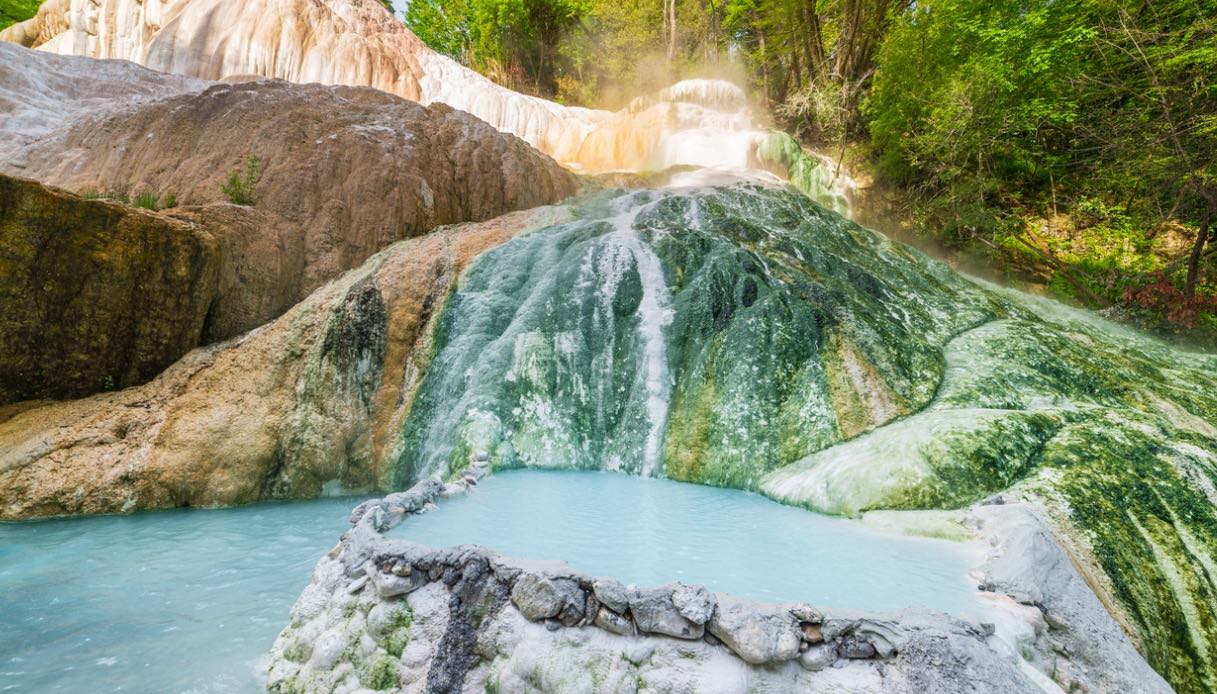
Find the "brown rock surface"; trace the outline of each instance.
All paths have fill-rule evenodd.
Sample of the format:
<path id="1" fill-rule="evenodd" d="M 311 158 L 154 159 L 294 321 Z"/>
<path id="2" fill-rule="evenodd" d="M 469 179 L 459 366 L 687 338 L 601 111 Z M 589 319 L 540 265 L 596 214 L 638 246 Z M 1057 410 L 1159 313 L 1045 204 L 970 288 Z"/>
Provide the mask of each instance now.
<path id="1" fill-rule="evenodd" d="M 227 202 L 221 186 L 230 171 L 241 168 L 251 155 L 263 162 L 252 209 L 212 208 L 188 213 L 183 216 L 219 233 L 225 268 L 219 298 L 207 325 L 204 341 L 226 338 L 268 321 L 321 285 L 394 241 L 422 234 L 438 225 L 491 218 L 504 212 L 546 204 L 574 193 L 576 178 L 513 136 L 500 134 L 479 120 L 441 104 L 427 108 L 373 89 L 263 81 L 224 85 L 74 120 L 70 125 L 27 145 L 21 153 L 21 175 L 77 191 L 117 191 L 175 196 L 180 205 L 203 205 Z"/>
<path id="2" fill-rule="evenodd" d="M 0 403 L 33 398 L 70 397 L 146 381 L 196 345 L 217 286 L 219 248 L 215 239 L 198 225 L 101 200 L 85 200 L 25 179 L 0 177 Z"/>
<path id="3" fill-rule="evenodd" d="M 145 385 L 68 402 L 32 402 L 0 407 L 0 518 L 11 519 L 54 515 L 108 513 L 150 508 L 229 505 L 261 499 L 318 496 L 324 483 L 335 479 L 346 489 L 383 487 L 423 359 L 430 319 L 442 304 L 462 268 L 480 253 L 504 242 L 522 230 L 557 221 L 562 208 L 540 208 L 477 224 L 467 224 L 392 245 L 359 268 L 328 284 L 275 321 L 230 342 L 194 350 Z"/>
<path id="4" fill-rule="evenodd" d="M 230 337 L 270 321 L 322 285 L 397 240 L 423 234 L 438 225 L 485 219 L 564 198 L 575 191 L 577 178 L 523 142 L 447 105 L 425 107 L 373 89 L 263 81 L 235 84 L 212 84 L 154 73 L 129 63 L 51 56 L 3 44 L 0 55 L 0 103 L 13 106 L 0 124 L 0 170 L 83 193 L 173 195 L 180 206 L 157 215 L 50 191 L 31 204 L 13 188 L 0 214 L 8 247 L 6 273 L 25 280 L 0 288 L 6 324 L 0 335 L 0 403 L 35 397 L 72 397 L 146 381 L 192 347 Z M 129 269 L 108 255 L 95 272 L 97 247 L 132 255 L 130 229 L 162 228 L 207 239 L 206 256 L 195 259 L 199 276 L 145 278 L 157 252 L 180 253 L 182 248 L 145 238 Z M 252 206 L 231 205 L 220 188 L 229 171 L 242 167 L 251 155 L 263 162 Z M 67 244 L 48 256 L 30 245 L 33 233 L 45 233 L 48 224 L 65 232 L 55 237 Z M 50 283 L 54 307 L 44 306 L 30 282 Z M 150 291 L 183 305 L 171 313 L 144 295 Z M 179 272 L 182 259 L 166 256 L 162 261 Z"/>

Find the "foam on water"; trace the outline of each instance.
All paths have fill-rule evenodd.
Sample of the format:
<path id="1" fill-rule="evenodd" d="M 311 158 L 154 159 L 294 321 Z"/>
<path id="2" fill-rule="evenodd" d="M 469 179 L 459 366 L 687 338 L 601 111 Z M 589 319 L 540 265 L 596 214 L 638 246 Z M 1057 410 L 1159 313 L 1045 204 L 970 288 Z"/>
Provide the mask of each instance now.
<path id="1" fill-rule="evenodd" d="M 312 566 L 347 527 L 346 518 L 354 499 L 327 499 L 287 504 L 262 504 L 237 509 L 180 511 L 22 523 L 0 523 L 0 691 L 45 692 L 261 692 L 258 665 L 287 621 L 291 605 L 309 580 Z"/>
<path id="2" fill-rule="evenodd" d="M 678 580 L 705 585 L 712 590 L 765 601 L 804 601 L 819 606 L 885 611 L 921 605 L 961 616 L 983 612 L 968 570 L 982 559 L 975 544 L 895 535 L 875 530 L 857 521 L 829 517 L 782 505 L 752 493 L 604 472 L 526 470 L 501 472 L 483 481 L 466 496 L 444 501 L 438 511 L 411 518 L 390 534 L 435 546 L 469 543 L 490 547 L 503 554 L 534 559 L 563 559 L 579 570 L 647 587 Z"/>

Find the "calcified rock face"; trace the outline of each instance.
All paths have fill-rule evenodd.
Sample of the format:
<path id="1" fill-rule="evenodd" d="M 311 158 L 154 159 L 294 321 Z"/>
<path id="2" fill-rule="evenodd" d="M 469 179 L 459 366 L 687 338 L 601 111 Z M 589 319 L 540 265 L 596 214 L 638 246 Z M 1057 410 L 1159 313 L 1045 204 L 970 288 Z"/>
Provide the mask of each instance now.
<path id="1" fill-rule="evenodd" d="M 196 345 L 218 282 L 218 247 L 214 238 L 196 226 L 111 202 L 82 199 L 26 180 L 0 176 L 0 341 L 0 403 L 48 397 L 72 397 L 147 381 Z"/>
<path id="2" fill-rule="evenodd" d="M 88 293 L 63 298 L 62 329 L 92 334 L 96 343 L 83 351 L 72 341 L 55 341 L 46 349 L 28 349 L 43 364 L 43 388 L 5 387 L 0 403 L 24 397 L 78 395 L 143 382 L 193 346 L 237 335 L 273 319 L 326 281 L 355 266 L 393 241 L 426 233 L 437 225 L 482 219 L 564 198 L 576 191 L 575 177 L 524 143 L 444 104 L 425 107 L 373 89 L 290 84 L 281 80 L 219 85 L 153 73 L 128 63 L 51 56 L 4 44 L 0 89 L 15 109 L 0 125 L 0 132 L 13 135 L 0 146 L 0 169 L 82 193 L 175 199 L 178 207 L 162 214 L 206 240 L 207 253 L 195 263 L 201 280 L 189 286 L 202 311 L 185 311 L 159 349 L 116 370 L 129 345 L 118 333 L 148 315 L 89 322 L 98 309 Z M 231 205 L 221 188 L 230 170 L 244 168 L 248 156 L 258 156 L 260 176 L 250 206 Z M 114 296 L 133 296 L 118 266 L 96 275 Z M 34 267 L 35 255 L 11 257 L 13 271 L 39 278 L 47 269 Z M 14 320 L 43 324 L 51 322 L 49 315 L 9 304 Z M 68 213 L 66 197 L 39 207 L 49 220 Z M 99 225 L 97 244 L 123 244 L 118 229 Z M 64 358 L 93 365 L 77 377 Z M 157 251 L 149 250 L 140 261 L 154 266 Z M 80 265 L 64 267 L 80 275 Z"/>
<path id="3" fill-rule="evenodd" d="M 263 498 L 317 496 L 324 482 L 335 480 L 349 489 L 383 486 L 401 418 L 409 408 L 421 362 L 425 364 L 428 325 L 465 263 L 486 249 L 502 243 L 514 233 L 555 213 L 545 208 L 396 244 L 337 282 L 330 283 L 276 321 L 229 343 L 193 351 L 146 385 L 71 402 L 19 404 L 0 409 L 0 517 L 15 518 L 63 514 L 110 513 L 135 509 L 236 504 Z"/>
<path id="4" fill-rule="evenodd" d="M 660 169 L 677 164 L 704 165 L 741 169 L 755 163 L 755 153 L 767 134 L 749 112 L 742 91 L 726 82 L 694 79 L 640 100 L 618 113 L 563 106 L 507 90 L 427 48 L 376 0 L 187 0 L 134 3 L 123 0 L 48 0 L 33 19 L 0 32 L 0 39 L 58 54 L 127 59 L 163 72 L 215 80 L 243 76 L 273 77 L 290 81 L 368 86 L 423 103 L 441 102 L 474 115 L 503 131 L 513 133 L 566 165 L 586 171 Z"/>

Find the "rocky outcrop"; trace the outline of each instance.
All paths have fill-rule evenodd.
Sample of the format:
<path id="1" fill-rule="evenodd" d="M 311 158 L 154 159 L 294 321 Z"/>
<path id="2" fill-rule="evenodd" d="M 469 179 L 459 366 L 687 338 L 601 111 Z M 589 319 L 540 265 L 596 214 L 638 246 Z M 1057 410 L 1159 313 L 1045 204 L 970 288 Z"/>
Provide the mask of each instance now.
<path id="1" fill-rule="evenodd" d="M 0 39 L 58 54 L 131 60 L 158 71 L 213 80 L 254 77 L 371 87 L 425 104 L 444 103 L 474 115 L 502 131 L 516 135 L 566 165 L 590 172 L 663 168 L 680 164 L 744 168 L 753 163 L 755 151 L 767 134 L 748 110 L 741 89 L 722 81 L 692 80 L 641 100 L 618 112 L 569 107 L 510 91 L 428 48 L 375 0 L 150 0 L 137 4 L 119 0 L 47 0 L 34 18 L 0 32 Z"/>
<path id="2" fill-rule="evenodd" d="M 1076 691 L 1170 691 L 1137 655 L 1089 591 L 1064 590 L 1056 600 L 1024 607 L 999 589 L 1046 589 L 1083 585 L 1067 560 L 1043 571 L 1042 554 L 1059 551 L 1045 525 L 1022 506 L 975 510 L 995 548 L 986 575 L 1002 584 L 991 595 L 1011 604 L 1009 622 L 1025 626 L 974 624 L 920 609 L 877 615 L 839 610 L 823 611 L 807 604 L 761 604 L 678 583 L 656 588 L 627 588 L 612 579 L 590 577 L 560 563 L 510 559 L 474 545 L 435 549 L 381 535 L 416 513 L 432 511 L 442 488 L 438 482 L 425 480 L 406 492 L 361 504 L 352 515 L 353 527 L 319 564 L 273 649 L 268 685 L 271 691 L 334 691 L 360 687 L 404 691 L 712 691 L 1025 692 L 1058 691 L 1056 683 Z M 476 482 L 484 469 L 472 465 L 461 473 Z M 1031 583 L 1022 582 L 1029 571 L 1040 573 Z M 1092 629 L 1100 638 L 1084 643 Z"/>
<path id="3" fill-rule="evenodd" d="M 124 369 L 115 368 L 128 345 L 123 322 L 100 321 L 86 327 L 68 324 L 63 330 L 88 331 L 95 342 L 87 353 L 68 340 L 12 357 L 38 362 L 45 380 L 43 389 L 7 389 L 1 403 L 20 397 L 75 396 L 102 389 L 102 382 L 120 387 L 145 381 L 191 347 L 224 339 L 266 323 L 328 281 L 395 241 L 425 233 L 438 225 L 483 219 L 561 199 L 576 191 L 576 178 L 514 137 L 503 135 L 474 118 L 443 105 L 424 107 L 373 89 L 303 85 L 269 81 L 214 85 L 164 76 L 128 64 L 57 58 L 6 45 L 0 51 L 15 58 L 0 71 L 0 93 L 27 95 L 0 129 L 15 136 L 5 143 L 0 169 L 89 195 L 132 199 L 145 194 L 162 205 L 171 198 L 178 207 L 163 211 L 161 224 L 197 230 L 209 237 L 208 284 L 192 283 L 192 312 L 183 312 L 156 354 L 139 355 Z M 245 169 L 250 157 L 257 157 L 258 176 L 251 205 L 233 205 L 221 188 L 231 171 Z M 64 308 L 63 318 L 90 316 L 89 295 L 82 294 Z M 89 86 L 95 66 L 101 66 L 99 84 L 128 86 L 110 100 Z M 111 273 L 107 292 L 131 298 L 139 293 Z M 79 367 L 61 360 L 56 352 L 94 365 L 89 375 L 73 375 Z M 13 257 L 14 271 L 34 275 L 45 270 L 23 265 L 36 259 Z M 44 323 L 41 313 L 14 313 L 12 321 Z M 46 88 L 33 90 L 28 74 L 32 70 Z M 14 212 L 9 222 L 11 230 L 28 222 Z M 110 228 L 102 224 L 88 233 L 105 235 Z M 29 123 L 60 123 L 58 130 Z M 179 294 L 189 287 L 183 282 L 169 294 Z"/>
<path id="4" fill-rule="evenodd" d="M 213 86 L 205 90 L 85 118 L 26 146 L 9 170 L 75 191 L 119 191 L 134 195 L 147 192 L 161 198 L 172 194 L 179 205 L 207 205 L 229 201 L 221 189 L 230 171 L 244 169 L 250 156 L 261 162 L 251 210 L 228 206 L 185 213 L 184 217 L 217 231 L 227 263 L 220 294 L 203 340 L 227 338 L 268 321 L 321 285 L 394 241 L 422 234 L 438 225 L 491 218 L 507 211 L 532 207 L 566 197 L 577 189 L 574 177 L 515 138 L 499 134 L 472 117 L 442 105 L 423 107 L 375 90 L 268 82 Z"/>
<path id="5" fill-rule="evenodd" d="M 218 284 L 219 248 L 215 238 L 199 226 L 111 202 L 85 199 L 26 180 L 0 176 L 0 335 L 0 403 L 43 398 L 64 398 L 129 386 L 150 379 L 196 345 Z"/>
<path id="6" fill-rule="evenodd" d="M 0 517 L 7 519 L 67 514 L 111 513 L 145 508 L 228 505 L 269 498 L 317 496 L 326 487 L 354 489 L 386 486 L 392 450 L 399 445 L 401 417 L 408 410 L 421 368 L 427 363 L 430 324 L 464 265 L 481 252 L 504 242 L 517 232 L 563 213 L 544 207 L 483 223 L 457 227 L 393 245 L 355 271 L 328 285 L 272 323 L 232 341 L 192 351 L 145 385 L 68 402 L 0 406 Z"/>

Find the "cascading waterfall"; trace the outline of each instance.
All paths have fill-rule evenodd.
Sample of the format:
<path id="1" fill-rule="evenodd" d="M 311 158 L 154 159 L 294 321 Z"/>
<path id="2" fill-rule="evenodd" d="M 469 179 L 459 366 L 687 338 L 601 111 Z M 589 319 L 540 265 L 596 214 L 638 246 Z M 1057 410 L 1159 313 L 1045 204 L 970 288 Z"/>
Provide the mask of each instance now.
<path id="1" fill-rule="evenodd" d="M 487 452 L 496 465 L 612 469 L 751 488 L 768 471 L 929 401 L 941 367 L 936 344 L 992 311 L 989 300 L 927 260 L 828 213 L 798 193 L 781 187 L 739 182 L 731 186 L 669 188 L 656 191 L 608 191 L 576 204 L 575 221 L 528 233 L 481 256 L 467 272 L 435 326 L 436 351 L 404 429 L 405 444 L 397 464 L 401 483 L 458 467 L 476 453 Z"/>

